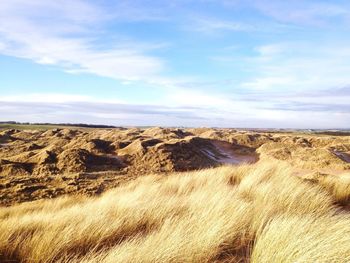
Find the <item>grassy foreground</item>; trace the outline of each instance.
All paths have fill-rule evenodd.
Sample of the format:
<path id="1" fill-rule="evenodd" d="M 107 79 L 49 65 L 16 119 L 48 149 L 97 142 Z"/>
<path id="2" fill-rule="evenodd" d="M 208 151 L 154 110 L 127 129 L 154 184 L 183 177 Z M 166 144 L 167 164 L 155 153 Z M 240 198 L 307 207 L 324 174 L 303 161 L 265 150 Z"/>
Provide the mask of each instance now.
<path id="1" fill-rule="evenodd" d="M 320 180 L 299 178 L 292 174 L 292 168 L 280 163 L 260 163 L 236 167 L 223 167 L 195 172 L 182 173 L 165 176 L 147 176 L 115 189 L 95 198 L 79 197 L 67 197 L 51 200 L 33 202 L 0 209 L 0 262 L 81 262 L 85 263 L 100 262 L 110 263 L 119 262 L 264 262 L 350 262 L 350 214 L 337 204 L 347 204 L 350 194 L 350 183 L 344 179 L 332 179 Z"/>

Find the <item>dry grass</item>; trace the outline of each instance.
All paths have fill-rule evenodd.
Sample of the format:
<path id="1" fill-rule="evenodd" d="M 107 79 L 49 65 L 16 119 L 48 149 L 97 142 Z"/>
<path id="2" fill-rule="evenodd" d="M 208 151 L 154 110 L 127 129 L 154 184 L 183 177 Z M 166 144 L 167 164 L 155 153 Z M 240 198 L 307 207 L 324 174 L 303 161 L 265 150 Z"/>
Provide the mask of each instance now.
<path id="1" fill-rule="evenodd" d="M 292 217 L 284 215 L 280 217 L 274 218 L 270 221 L 268 225 L 263 228 L 262 232 L 257 235 L 256 241 L 252 255 L 251 262 L 256 263 L 285 262 L 307 262 L 327 263 L 350 262 L 350 229 L 349 225 L 350 219 L 349 215 L 340 215 L 334 216 L 326 215 L 318 217 L 311 215 L 306 215 L 302 217 Z"/>
<path id="2" fill-rule="evenodd" d="M 24 204 L 0 209 L 0 261 L 13 260 L 12 262 L 103 262 L 107 263 L 122 262 L 350 262 L 350 217 L 334 205 L 339 199 L 339 192 L 349 194 L 349 189 L 338 183 L 318 185 L 310 183 L 292 175 L 292 168 L 282 163 L 260 163 L 236 167 L 223 167 L 195 172 L 182 173 L 165 176 L 146 176 L 138 179 L 96 198 L 70 197 Z"/>
<path id="3" fill-rule="evenodd" d="M 337 202 L 343 205 L 349 205 L 350 201 L 350 173 L 346 174 L 344 174 L 337 176 L 331 176 L 327 175 L 327 176 L 321 178 L 318 182 L 318 184 L 322 186 L 335 198 L 336 202 Z"/>

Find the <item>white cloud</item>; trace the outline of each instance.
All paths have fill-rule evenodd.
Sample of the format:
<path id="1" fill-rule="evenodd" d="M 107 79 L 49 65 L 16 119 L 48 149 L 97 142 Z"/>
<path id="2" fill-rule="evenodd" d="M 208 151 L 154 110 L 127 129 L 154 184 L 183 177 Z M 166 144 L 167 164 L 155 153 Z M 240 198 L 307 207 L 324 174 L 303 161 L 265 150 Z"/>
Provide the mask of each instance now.
<path id="1" fill-rule="evenodd" d="M 190 30 L 195 31 L 202 32 L 200 33 L 214 34 L 223 31 L 251 31 L 255 29 L 255 27 L 249 24 L 244 23 L 240 22 L 227 20 L 211 17 L 194 17 L 190 18 L 192 19 Z"/>
<path id="2" fill-rule="evenodd" d="M 162 59 L 148 54 L 155 49 L 162 48 L 163 44 L 138 43 L 119 35 L 107 35 L 106 28 L 111 18 L 115 24 L 121 21 L 164 20 L 161 10 L 149 11 L 141 1 L 143 9 L 138 9 L 138 4 L 127 1 L 119 1 L 112 4 L 114 11 L 102 9 L 91 1 L 75 1 L 13 0 L 0 3 L 0 54 L 30 59 L 40 64 L 57 66 L 72 74 L 87 73 L 117 79 L 124 85 L 139 84 L 145 88 L 157 89 L 161 92 L 154 97 L 141 98 L 143 105 L 134 105 L 135 98 L 129 99 L 128 103 L 118 100 L 100 100 L 84 95 L 54 94 L 23 94 L 19 96 L 0 96 L 0 118 L 30 121 L 106 122 L 115 124 L 115 119 L 129 122 L 122 124 L 155 125 L 199 125 L 260 127 L 309 125 L 316 117 L 329 121 L 328 125 L 341 126 L 340 120 L 349 120 L 342 107 L 348 102 L 349 96 L 317 97 L 303 96 L 302 91 L 316 90 L 344 86 L 350 84 L 350 54 L 349 43 L 340 43 L 330 39 L 328 43 L 319 44 L 311 41 L 305 43 L 291 42 L 264 44 L 250 50 L 251 57 L 244 57 L 249 46 L 242 48 L 241 44 L 257 42 L 224 43 L 231 47 L 218 51 L 218 56 L 208 55 L 211 59 L 232 70 L 225 76 L 237 79 L 228 84 L 218 77 L 223 75 L 214 71 L 212 76 L 203 76 L 204 80 L 200 81 L 194 77 L 162 77 L 166 65 Z M 281 14 L 274 6 L 266 2 L 265 9 L 256 4 L 261 11 L 279 21 L 285 22 L 318 23 L 328 17 L 338 16 L 343 17 L 347 15 L 342 8 L 331 5 L 321 5 L 317 8 L 311 4 L 306 5 L 306 9 L 294 8 L 300 4 L 279 3 Z M 244 22 L 211 17 L 191 17 L 188 29 L 210 34 L 240 32 L 265 32 L 265 27 L 275 31 L 276 24 L 259 24 L 251 25 Z M 303 118 L 300 118 L 300 111 L 307 103 L 313 104 L 303 112 Z M 206 77 L 215 79 L 206 87 Z M 171 8 L 164 11 L 163 15 L 171 12 Z M 326 108 L 336 106 L 331 112 Z M 319 121 L 320 126 L 328 123 Z M 279 92 L 279 96 L 269 96 Z M 326 15 L 329 9 L 331 15 Z M 213 48 L 218 49 L 215 43 Z"/>
<path id="3" fill-rule="evenodd" d="M 181 88 L 176 88 L 173 93 L 169 94 L 168 99 L 169 102 L 177 105 L 190 106 L 202 106 L 220 108 L 224 107 L 231 103 L 232 102 L 217 94 L 214 94 L 202 92 L 198 90 L 192 90 Z"/>
<path id="4" fill-rule="evenodd" d="M 258 0 L 254 1 L 251 1 L 251 4 L 266 15 L 270 16 L 278 21 L 287 23 L 291 23 L 299 25 L 320 26 L 324 26 L 331 22 L 331 18 L 337 17 L 342 19 L 348 18 L 350 14 L 348 2 L 338 3 L 314 1 L 290 1 L 268 0 Z"/>
<path id="5" fill-rule="evenodd" d="M 317 90 L 327 89 L 333 87 L 341 87 L 350 85 L 350 75 L 346 72 L 350 72 L 350 51 L 348 47 L 348 43 L 338 43 L 331 40 L 321 46 L 315 46 L 315 44 L 310 42 L 298 42 L 280 43 L 261 46 L 254 49 L 258 51 L 258 55 L 242 58 L 242 66 L 251 71 L 256 72 L 255 76 L 243 82 L 240 86 L 244 89 L 275 91 L 283 91 L 287 92 L 294 91 Z"/>
<path id="6" fill-rule="evenodd" d="M 265 56 L 266 57 L 280 54 L 285 51 L 286 47 L 286 45 L 276 44 L 268 44 L 270 45 L 265 45 L 257 47 L 256 49 L 261 56 Z"/>
<path id="7" fill-rule="evenodd" d="M 48 122 L 59 123 L 64 122 L 121 125 L 125 125 L 200 126 L 237 127 L 271 127 L 326 128 L 348 128 L 350 118 L 348 102 L 349 96 L 345 99 L 338 101 L 339 97 L 330 97 L 337 102 L 327 102 L 327 95 L 323 100 L 320 96 L 307 95 L 313 99 L 309 100 L 301 94 L 286 99 L 286 96 L 270 98 L 265 98 L 266 94 L 259 96 L 257 93 L 258 100 L 254 101 L 243 98 L 232 99 L 218 96 L 209 93 L 195 92 L 188 92 L 183 90 L 174 97 L 165 98 L 162 105 L 152 104 L 133 104 L 115 100 L 99 100 L 89 96 L 65 94 L 25 94 L 20 98 L 16 96 L 0 96 L 0 121 L 12 120 L 28 122 Z M 340 112 L 335 108 L 339 106 Z"/>
<path id="8" fill-rule="evenodd" d="M 80 102 L 103 103 L 123 103 L 123 100 L 111 99 L 105 99 L 103 100 L 92 97 L 91 96 L 74 94 L 51 93 L 34 93 L 30 94 L 22 94 L 22 96 L 0 96 L 0 101 L 5 102 L 13 102 L 36 103 L 69 103 L 73 102 L 76 103 Z"/>
<path id="9" fill-rule="evenodd" d="M 278 89 L 278 88 L 282 89 L 291 85 L 291 83 L 295 83 L 297 81 L 291 77 L 285 76 L 269 76 L 267 77 L 262 77 L 251 80 L 242 84 L 243 89 L 244 88 L 248 88 L 250 90 L 265 90 Z"/>
<path id="10" fill-rule="evenodd" d="M 41 0 L 28 1 L 20 0 L 1 2 L 0 9 L 0 53 L 7 55 L 29 59 L 41 64 L 47 64 L 60 66 L 68 72 L 82 72 L 95 74 L 101 76 L 125 80 L 137 80 L 149 78 L 160 73 L 164 66 L 163 60 L 143 53 L 146 49 L 151 49 L 151 45 L 138 46 L 129 41 L 126 41 L 121 37 L 103 49 L 96 43 L 102 31 L 99 27 L 109 15 L 96 6 L 79 0 L 50 2 Z"/>

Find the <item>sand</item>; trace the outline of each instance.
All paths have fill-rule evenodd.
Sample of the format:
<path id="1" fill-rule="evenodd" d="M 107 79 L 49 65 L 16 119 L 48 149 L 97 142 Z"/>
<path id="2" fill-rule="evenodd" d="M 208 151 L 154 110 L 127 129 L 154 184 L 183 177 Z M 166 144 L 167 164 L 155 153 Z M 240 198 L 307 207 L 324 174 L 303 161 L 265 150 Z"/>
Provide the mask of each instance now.
<path id="1" fill-rule="evenodd" d="M 0 203 L 5 205 L 38 199 L 50 198 L 65 194 L 85 194 L 92 195 L 150 173 L 162 174 L 203 169 L 229 164 L 237 165 L 262 161 L 277 160 L 292 164 L 295 169 L 300 171 L 304 174 L 312 171 L 327 172 L 331 174 L 339 174 L 350 169 L 350 137 L 309 134 L 268 132 L 239 131 L 232 129 L 213 129 L 207 128 L 191 129 L 165 128 L 156 127 L 147 129 L 127 128 L 113 129 L 54 129 L 45 131 L 27 130 L 4 130 L 0 132 Z"/>

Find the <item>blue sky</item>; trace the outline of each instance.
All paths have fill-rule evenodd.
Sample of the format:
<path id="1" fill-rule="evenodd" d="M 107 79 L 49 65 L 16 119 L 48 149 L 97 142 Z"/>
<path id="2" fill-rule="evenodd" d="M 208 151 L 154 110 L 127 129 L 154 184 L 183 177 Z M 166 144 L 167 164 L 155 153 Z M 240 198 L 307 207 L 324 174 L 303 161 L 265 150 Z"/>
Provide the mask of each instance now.
<path id="1" fill-rule="evenodd" d="M 222 0 L 116 1 L 98 0 L 94 1 L 68 0 L 49 1 L 41 0 L 5 0 L 0 3 L 0 121 L 10 120 L 36 122 L 61 122 L 124 125 L 247 127 L 312 128 L 350 128 L 350 1 L 332 1 Z"/>

